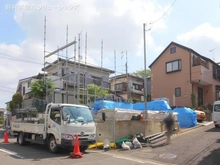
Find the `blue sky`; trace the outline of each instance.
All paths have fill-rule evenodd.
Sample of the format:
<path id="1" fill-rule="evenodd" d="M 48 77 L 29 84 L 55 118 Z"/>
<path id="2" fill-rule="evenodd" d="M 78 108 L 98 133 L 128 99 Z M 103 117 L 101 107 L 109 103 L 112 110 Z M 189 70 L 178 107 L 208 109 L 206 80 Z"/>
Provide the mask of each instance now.
<path id="1" fill-rule="evenodd" d="M 0 29 L 0 43 L 11 44 L 19 44 L 19 40 L 20 41 L 24 40 L 25 36 L 25 31 L 22 30 L 14 20 L 13 18 L 14 12 L 14 10 L 6 10 L 6 6 L 9 4 L 15 4 L 16 2 L 16 0 L 7 0 L 9 1 L 4 0 L 2 1 L 0 1 L 0 20 L 1 24 Z"/>
<path id="2" fill-rule="evenodd" d="M 19 79 L 24 78 L 38 74 L 43 66 L 43 36 L 44 16 L 47 16 L 47 30 L 46 47 L 47 51 L 53 50 L 60 46 L 65 45 L 66 39 L 66 27 L 68 24 L 69 30 L 69 41 L 71 41 L 81 32 L 82 45 L 81 54 L 84 55 L 85 37 L 86 31 L 88 35 L 88 51 L 87 63 L 94 65 L 101 66 L 101 61 L 100 54 L 101 40 L 103 39 L 104 43 L 103 60 L 103 66 L 114 70 L 114 57 L 113 53 L 115 49 L 117 53 L 116 70 L 117 74 L 125 73 L 125 56 L 121 58 L 123 52 L 128 51 L 128 72 L 133 72 L 144 68 L 143 55 L 143 23 L 150 23 L 161 17 L 170 7 L 174 0 L 102 0 L 93 0 L 89 1 L 83 0 L 17 0 L 0 0 L 0 76 L 5 79 L 0 81 L 0 107 L 5 107 L 5 102 L 10 101 L 13 94 L 16 90 Z M 171 41 L 174 41 L 189 47 L 209 58 L 213 58 L 213 52 L 208 51 L 216 47 L 214 53 L 215 62 L 220 62 L 220 6 L 220 2 L 216 0 L 209 1 L 205 0 L 176 0 L 175 4 L 171 8 L 166 15 L 152 26 L 150 31 L 146 31 L 147 51 L 147 67 L 156 58 Z M 10 10 L 6 10 L 6 5 L 28 6 L 29 9 Z M 69 48 L 69 56 L 72 56 L 73 48 Z M 37 5 L 38 9 L 31 9 L 32 8 Z M 55 57 L 47 60 L 54 61 Z M 74 11 L 75 5 L 79 7 Z"/>

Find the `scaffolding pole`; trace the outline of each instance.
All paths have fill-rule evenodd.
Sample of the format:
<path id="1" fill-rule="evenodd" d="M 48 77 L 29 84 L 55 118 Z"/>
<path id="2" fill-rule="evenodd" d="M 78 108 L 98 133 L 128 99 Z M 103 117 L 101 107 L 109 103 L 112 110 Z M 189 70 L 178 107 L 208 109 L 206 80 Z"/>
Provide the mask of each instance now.
<path id="1" fill-rule="evenodd" d="M 78 78 L 77 81 L 78 79 L 77 84 L 77 104 L 79 104 L 80 96 L 80 34 L 78 34 L 78 73 L 77 71 L 78 75 Z"/>
<path id="2" fill-rule="evenodd" d="M 66 49 L 66 75 L 69 74 L 68 69 L 68 46 Z M 68 81 L 69 77 L 66 78 L 66 84 L 65 82 L 66 88 L 66 103 L 68 103 Z M 68 43 L 68 26 L 67 24 L 66 31 L 66 46 Z"/>
<path id="3" fill-rule="evenodd" d="M 77 77 L 76 76 L 76 43 L 74 46 L 74 103 L 76 103 L 76 94 L 75 93 L 77 92 L 76 87 L 76 83 L 77 85 L 76 81 Z M 76 42 L 76 38 L 75 36 L 75 40 Z"/>
<path id="4" fill-rule="evenodd" d="M 101 96 L 103 100 L 103 38 L 101 41 Z"/>
<path id="5" fill-rule="evenodd" d="M 87 33 L 86 31 L 85 38 L 85 66 L 84 81 L 84 88 L 86 89 L 83 91 L 87 93 L 85 94 L 84 92 L 84 102 L 86 99 L 86 102 L 85 102 L 87 106 L 88 102 L 88 93 L 87 89 L 88 90 L 86 85 L 87 83 L 86 79 L 87 80 L 86 76 L 87 72 L 87 66 L 86 68 L 87 64 Z"/>

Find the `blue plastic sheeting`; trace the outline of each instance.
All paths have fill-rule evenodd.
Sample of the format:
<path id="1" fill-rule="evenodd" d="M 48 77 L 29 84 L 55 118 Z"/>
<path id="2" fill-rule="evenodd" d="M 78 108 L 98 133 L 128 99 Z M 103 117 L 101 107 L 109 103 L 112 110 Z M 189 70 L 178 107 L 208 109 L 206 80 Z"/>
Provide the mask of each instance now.
<path id="1" fill-rule="evenodd" d="M 130 103 L 117 102 L 104 100 L 99 100 L 94 102 L 94 108 L 93 106 L 94 112 L 95 113 L 97 113 L 98 110 L 103 109 L 112 109 L 117 108 L 128 109 L 132 109 L 133 107 L 134 106 Z"/>
<path id="2" fill-rule="evenodd" d="M 182 128 L 187 128 L 197 126 L 197 116 L 196 112 L 189 108 L 182 107 L 184 108 L 177 108 L 173 109 L 173 112 L 177 112 L 178 113 L 177 118 L 181 129 Z"/>
<path id="3" fill-rule="evenodd" d="M 162 100 L 157 100 L 155 101 L 147 102 L 147 108 L 148 110 L 157 111 L 164 111 L 166 112 L 171 110 L 171 109 L 168 103 L 166 102 L 168 101 Z M 136 103 L 133 105 L 133 109 L 136 110 L 140 110 L 144 111 L 145 109 L 144 102 L 139 102 L 141 103 Z"/>
<path id="4" fill-rule="evenodd" d="M 118 108 L 130 110 L 139 110 L 144 111 L 145 109 L 144 102 L 135 103 L 135 104 L 130 103 L 118 102 L 103 100 L 99 100 L 94 102 L 94 108 L 93 106 L 94 113 L 97 113 L 98 110 L 103 109 L 111 109 Z M 168 101 L 160 100 L 155 100 L 157 101 L 148 102 L 147 104 L 148 110 L 160 111 L 164 111 L 166 112 L 172 110 L 167 102 Z"/>

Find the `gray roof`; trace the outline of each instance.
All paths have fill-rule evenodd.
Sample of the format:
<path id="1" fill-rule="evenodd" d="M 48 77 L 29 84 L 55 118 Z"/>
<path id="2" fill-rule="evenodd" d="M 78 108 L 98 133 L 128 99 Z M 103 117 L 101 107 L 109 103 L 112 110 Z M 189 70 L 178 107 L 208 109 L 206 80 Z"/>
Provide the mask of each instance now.
<path id="1" fill-rule="evenodd" d="M 99 67 L 86 64 L 85 66 L 85 64 L 72 61 L 68 61 L 68 63 L 73 64 L 79 65 L 80 63 L 80 66 L 85 67 L 86 65 L 87 69 L 91 68 L 89 69 L 94 69 L 101 70 L 102 68 L 102 71 L 109 72 L 110 74 L 115 73 L 115 71 L 105 68 L 103 68 Z M 50 64 L 46 66 L 45 69 L 52 67 L 53 65 Z M 61 58 L 59 58 L 59 61 L 66 62 L 66 60 Z M 58 60 L 56 60 L 51 64 L 57 64 L 58 62 Z M 44 71 L 44 68 L 42 68 L 42 71 Z"/>

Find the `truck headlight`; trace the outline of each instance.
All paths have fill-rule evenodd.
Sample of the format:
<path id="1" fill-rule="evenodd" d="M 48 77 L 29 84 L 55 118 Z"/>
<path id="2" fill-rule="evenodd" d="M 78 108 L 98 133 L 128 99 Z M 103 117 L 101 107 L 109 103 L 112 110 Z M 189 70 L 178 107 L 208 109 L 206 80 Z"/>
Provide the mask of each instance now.
<path id="1" fill-rule="evenodd" d="M 88 139 L 93 140 L 97 139 L 96 138 L 96 134 L 91 134 Z"/>
<path id="2" fill-rule="evenodd" d="M 61 138 L 64 139 L 69 140 L 73 140 L 74 139 L 72 135 L 68 134 L 61 134 Z"/>

